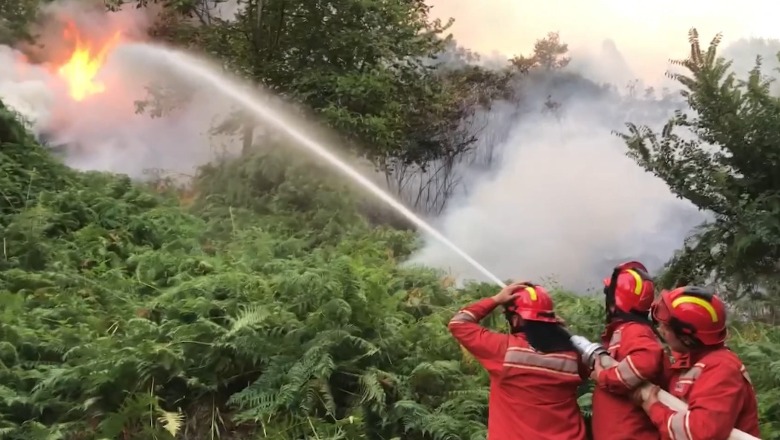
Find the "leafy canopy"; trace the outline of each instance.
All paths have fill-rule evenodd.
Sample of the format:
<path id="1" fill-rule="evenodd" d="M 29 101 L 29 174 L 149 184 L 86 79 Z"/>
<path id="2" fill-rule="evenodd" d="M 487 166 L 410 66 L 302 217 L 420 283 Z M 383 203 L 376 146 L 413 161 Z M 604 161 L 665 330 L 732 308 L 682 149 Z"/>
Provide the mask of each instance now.
<path id="1" fill-rule="evenodd" d="M 659 134 L 645 126 L 628 125 L 628 133 L 622 134 L 634 159 L 644 168 L 664 180 L 675 194 L 690 201 L 713 216 L 712 220 L 702 225 L 671 264 L 666 277 L 666 284 L 719 282 L 737 298 L 746 295 L 755 296 L 762 292 L 766 298 L 778 298 L 780 247 L 780 150 L 780 98 L 770 94 L 771 80 L 761 75 L 761 58 L 744 81 L 729 69 L 732 63 L 716 55 L 721 38 L 718 34 L 704 51 L 694 28 L 689 34 L 690 54 L 687 59 L 673 62 L 685 69 L 686 73 L 669 74 L 685 88 L 682 93 L 690 107 L 689 111 L 678 111 Z"/>

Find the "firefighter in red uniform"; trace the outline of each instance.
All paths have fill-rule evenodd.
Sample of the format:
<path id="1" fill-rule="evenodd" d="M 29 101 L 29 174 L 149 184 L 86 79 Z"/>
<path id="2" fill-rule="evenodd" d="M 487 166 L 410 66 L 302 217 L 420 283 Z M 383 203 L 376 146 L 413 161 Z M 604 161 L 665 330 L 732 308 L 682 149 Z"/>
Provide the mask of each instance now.
<path id="1" fill-rule="evenodd" d="M 648 399 L 641 404 L 660 431 L 663 440 L 726 440 L 734 428 L 756 437 L 760 436 L 756 395 L 746 370 L 738 356 L 723 345 L 727 335 L 725 304 L 715 295 L 702 287 L 686 286 L 663 292 L 651 308 L 651 317 L 658 326 L 660 335 L 677 355 L 669 371 L 667 389 L 674 396 L 686 402 L 688 406 L 688 411 L 678 412 L 670 409 L 657 400 L 658 386 L 653 387 Z"/>
<path id="2" fill-rule="evenodd" d="M 668 361 L 661 343 L 657 338 L 648 315 L 654 299 L 654 284 L 643 264 L 633 261 L 615 267 L 611 277 L 604 280 L 604 288 L 607 319 L 607 326 L 602 336 L 602 342 L 609 352 L 610 356 L 618 362 L 615 366 L 605 369 L 597 361 L 592 376 L 596 383 L 593 395 L 593 406 L 592 427 L 594 440 L 630 439 L 639 440 L 659 440 L 660 434 L 645 412 L 632 401 L 632 392 L 641 384 L 648 381 L 658 384 L 662 383 L 665 365 Z M 619 420 L 619 428 L 615 427 Z"/>
<path id="3" fill-rule="evenodd" d="M 461 345 L 472 354 L 489 373 L 490 385 L 488 428 L 487 440 L 586 440 L 586 427 L 577 402 L 577 389 L 589 373 L 582 368 L 580 359 L 569 339 L 569 335 L 555 315 L 552 300 L 543 287 L 524 282 L 510 285 L 491 298 L 485 298 L 462 309 L 449 321 L 448 328 Z M 504 305 L 504 313 L 510 327 L 510 334 L 497 333 L 480 326 L 478 322 L 500 305 Z"/>

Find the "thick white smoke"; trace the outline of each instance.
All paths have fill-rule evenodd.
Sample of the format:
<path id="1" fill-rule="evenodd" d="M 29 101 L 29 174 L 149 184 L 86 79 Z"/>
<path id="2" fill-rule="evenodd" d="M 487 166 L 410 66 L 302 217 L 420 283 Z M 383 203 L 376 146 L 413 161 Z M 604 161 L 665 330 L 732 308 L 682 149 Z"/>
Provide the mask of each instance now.
<path id="1" fill-rule="evenodd" d="M 48 125 L 52 116 L 51 111 L 57 93 L 56 89 L 62 85 L 46 70 L 38 66 L 26 64 L 26 57 L 19 52 L 7 46 L 0 46 L 0 100 L 26 118 L 33 127 L 39 127 Z"/>
<path id="2" fill-rule="evenodd" d="M 113 171 L 140 178 L 149 170 L 188 174 L 196 167 L 239 148 L 240 142 L 231 136 L 210 134 L 211 128 L 225 119 L 233 109 L 231 102 L 209 93 L 196 93 L 185 103 L 165 113 L 163 117 L 151 117 L 149 112 L 137 113 L 136 102 L 150 97 L 146 87 L 150 84 L 172 85 L 155 65 L 136 64 L 130 68 L 110 53 L 95 80 L 105 85 L 105 91 L 76 102 L 69 94 L 67 83 L 57 70 L 72 52 L 75 41 L 63 40 L 63 24 L 73 22 L 85 42 L 91 42 L 93 54 L 115 31 L 122 31 L 122 42 L 142 41 L 154 10 L 130 8 L 107 15 L 101 6 L 72 2 L 55 2 L 45 10 L 47 18 L 38 31 L 44 49 L 24 48 L 46 62 L 33 64 L 20 51 L 0 45 L 0 99 L 27 119 L 33 132 L 54 147 L 63 150 L 66 163 L 78 169 Z"/>
<path id="3" fill-rule="evenodd" d="M 505 140 L 495 147 L 500 157 L 489 174 L 473 184 L 468 192 L 452 200 L 450 207 L 438 221 L 440 230 L 500 278 L 553 279 L 564 286 L 581 290 L 595 286 L 620 260 L 639 259 L 656 270 L 680 247 L 689 230 L 704 218 L 690 203 L 675 198 L 662 181 L 645 172 L 628 157 L 622 140 L 610 133 L 614 129 L 620 129 L 628 117 L 634 122 L 658 125 L 675 107 L 664 101 L 634 103 L 627 98 L 608 94 L 599 98 L 579 93 L 563 100 L 556 112 L 541 112 L 540 97 L 530 101 L 537 104 L 516 115 Z M 459 278 L 482 278 L 478 273 L 434 240 L 429 240 L 413 261 L 442 268 Z M 499 113 L 497 120 L 501 126 L 507 123 Z M 546 84 L 537 84 L 543 91 Z"/>
<path id="4" fill-rule="evenodd" d="M 676 200 L 664 185 L 625 156 L 625 145 L 609 132 L 630 121 L 660 126 L 674 109 L 668 100 L 637 104 L 615 95 L 595 93 L 593 84 L 564 77 L 523 80 L 520 102 L 500 102 L 481 116 L 488 124 L 481 133 L 478 155 L 494 158 L 459 167 L 457 173 L 465 184 L 450 202 L 448 210 L 436 221 L 442 232 L 500 277 L 540 278 L 553 275 L 563 285 L 581 290 L 607 275 L 611 266 L 622 259 L 638 258 L 657 269 L 682 243 L 684 236 L 704 217 L 685 201 Z M 234 110 L 231 103 L 209 92 L 199 93 L 159 119 L 136 113 L 135 101 L 147 96 L 144 86 L 163 77 L 154 66 L 139 64 L 129 71 L 126 64 L 108 57 L 99 77 L 107 91 L 76 103 L 68 94 L 67 85 L 56 70 L 73 48 L 54 24 L 73 19 L 89 39 L 105 40 L 107 30 L 122 30 L 129 40 L 142 40 L 153 10 L 132 8 L 112 15 L 84 7 L 82 2 L 56 2 L 46 10 L 53 19 L 41 25 L 45 49 L 24 51 L 38 60 L 26 61 L 19 51 L 0 45 L 0 99 L 26 117 L 37 134 L 64 151 L 66 162 L 77 168 L 113 171 L 140 177 L 150 168 L 186 174 L 220 154 L 240 148 L 239 139 L 211 134 L 208 130 Z M 495 0 L 500 9 L 466 0 L 435 1 L 437 8 L 459 20 L 454 33 L 460 44 L 488 54 L 495 49 L 507 55 L 528 53 L 534 41 L 549 31 L 561 30 L 561 38 L 575 49 L 568 71 L 580 74 L 598 83 L 609 82 L 621 89 L 637 76 L 658 89 L 669 84 L 659 73 L 667 68 L 666 59 L 686 56 L 686 27 L 697 23 L 676 24 L 673 31 L 659 31 L 664 38 L 646 38 L 640 43 L 625 37 L 627 30 L 604 34 L 609 26 L 587 25 L 589 32 L 598 27 L 600 35 L 589 39 L 573 18 L 583 16 L 576 8 L 556 7 L 559 20 L 542 20 L 539 16 L 508 14 L 517 3 Z M 478 272 L 437 242 L 430 241 L 412 260 L 448 270 L 460 278 L 481 278 Z M 492 15 L 480 22 L 471 7 L 514 21 L 512 26 L 497 26 Z M 235 14 L 236 2 L 219 4 L 223 14 Z M 559 110 L 542 112 L 548 99 L 561 103 Z M 705 44 L 716 30 L 706 26 L 701 30 Z M 521 27 L 524 20 L 534 26 Z"/>
<path id="5" fill-rule="evenodd" d="M 531 53 L 533 42 L 549 31 L 560 31 L 561 40 L 570 44 L 572 60 L 567 70 L 599 83 L 611 83 L 625 96 L 621 99 L 586 92 L 585 82 L 559 86 L 527 79 L 519 113 L 513 106 L 499 105 L 487 114 L 487 134 L 501 133 L 496 142 L 478 147 L 500 157 L 488 170 L 460 170 L 462 180 L 472 183 L 467 191 L 459 194 L 435 223 L 440 230 L 500 278 L 551 280 L 578 291 L 597 286 L 616 263 L 634 258 L 644 262 L 652 271 L 658 270 L 682 244 L 693 228 L 709 216 L 671 194 L 664 182 L 647 173 L 626 155 L 626 145 L 611 131 L 625 131 L 625 122 L 643 123 L 659 131 L 676 107 L 667 99 L 639 102 L 626 99 L 627 85 L 636 79 L 634 94 L 642 96 L 649 85 L 655 86 L 654 96 L 677 92 L 676 84 L 661 74 L 672 69 L 667 60 L 686 57 L 688 28 L 697 26 L 704 48 L 718 31 L 725 31 L 724 54 L 736 60 L 732 67 L 741 77 L 752 67 L 757 53 L 767 56 L 778 45 L 734 40 L 747 35 L 744 23 L 725 2 L 710 2 L 704 14 L 701 8 L 679 9 L 669 18 L 665 5 L 644 5 L 645 10 L 632 13 L 615 2 L 554 2 L 524 6 L 508 0 L 488 0 L 488 4 L 456 0 L 432 1 L 440 17 L 455 15 L 454 33 L 460 44 L 483 51 L 497 50 L 508 56 Z M 410 261 L 440 268 L 459 279 L 487 279 L 434 239 L 426 239 L 424 248 Z M 559 116 L 540 112 L 547 97 L 561 104 Z M 778 64 L 772 56 L 766 70 Z"/>

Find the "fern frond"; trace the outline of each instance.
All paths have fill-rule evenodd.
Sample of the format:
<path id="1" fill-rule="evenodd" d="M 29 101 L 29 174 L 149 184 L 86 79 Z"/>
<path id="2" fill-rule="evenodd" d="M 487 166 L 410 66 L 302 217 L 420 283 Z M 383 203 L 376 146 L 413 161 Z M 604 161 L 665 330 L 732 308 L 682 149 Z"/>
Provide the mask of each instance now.
<path id="1" fill-rule="evenodd" d="M 172 435 L 170 436 L 176 437 L 182 427 L 184 423 L 184 416 L 180 411 L 176 412 L 172 412 L 164 411 L 160 410 L 160 414 L 158 417 L 158 421 L 162 424 L 164 429 Z"/>

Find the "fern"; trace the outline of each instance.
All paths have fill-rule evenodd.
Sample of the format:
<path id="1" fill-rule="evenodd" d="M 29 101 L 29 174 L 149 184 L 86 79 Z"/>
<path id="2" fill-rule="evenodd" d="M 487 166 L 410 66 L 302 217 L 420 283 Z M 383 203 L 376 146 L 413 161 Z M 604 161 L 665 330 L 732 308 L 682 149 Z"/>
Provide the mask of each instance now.
<path id="1" fill-rule="evenodd" d="M 7 111 L 0 107 L 0 314 L 0 437 L 10 439 L 126 440 L 169 439 L 335 439 L 473 440 L 485 438 L 490 378 L 477 361 L 462 352 L 446 330 L 446 322 L 464 304 L 493 293 L 494 286 L 476 282 L 457 289 L 443 273 L 400 264 L 418 245 L 415 232 L 374 225 L 363 217 L 357 195 L 339 181 L 325 177 L 319 165 L 274 148 L 202 167 L 189 188 L 176 188 L 158 181 L 156 190 L 107 173 L 74 173 L 49 158 Z M 763 438 L 780 438 L 780 334 L 770 325 L 734 323 L 730 345 L 744 359 L 759 395 Z M 749 96 L 751 111 L 759 112 L 767 83 L 755 75 L 739 94 L 730 88 L 737 83 L 726 72 L 728 64 L 715 55 L 716 38 L 708 50 L 698 47 L 698 35 L 691 33 L 691 59 L 677 63 L 692 70 L 680 80 L 699 88 L 692 105 L 707 107 L 721 92 L 730 104 Z M 602 298 L 559 291 L 554 294 L 559 314 L 568 319 L 571 330 L 595 339 L 603 327 Z M 676 175 L 660 166 L 671 151 L 662 139 L 636 127 L 633 150 L 638 160 L 665 179 Z M 681 262 L 733 262 L 758 243 L 771 242 L 771 234 L 739 239 L 730 260 L 702 253 Z M 726 212 L 735 208 L 714 195 L 679 191 Z M 720 184 L 728 173 L 717 166 L 697 181 L 709 185 Z M 590 416 L 590 389 L 583 385 L 579 402 L 585 416 Z M 490 328 L 505 330 L 505 321 L 495 314 L 482 322 Z M 705 248 L 720 240 L 713 228 L 703 228 Z M 655 140 L 661 156 L 637 140 L 641 137 Z M 765 204 L 750 210 L 743 206 L 737 210 L 760 215 Z M 691 124 L 680 115 L 671 126 Z"/>

